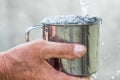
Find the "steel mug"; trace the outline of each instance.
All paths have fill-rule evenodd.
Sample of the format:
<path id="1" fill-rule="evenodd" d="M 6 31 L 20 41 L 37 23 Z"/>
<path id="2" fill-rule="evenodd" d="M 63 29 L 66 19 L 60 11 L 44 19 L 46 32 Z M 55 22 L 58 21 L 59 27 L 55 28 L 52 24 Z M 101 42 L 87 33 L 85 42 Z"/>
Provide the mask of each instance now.
<path id="1" fill-rule="evenodd" d="M 95 73 L 98 69 L 98 52 L 99 36 L 99 30 L 100 24 L 98 23 L 89 23 L 85 24 L 43 24 L 34 26 L 27 29 L 26 33 L 26 37 L 25 38 L 27 43 L 29 40 L 29 34 L 31 30 L 38 28 L 42 28 L 43 30 L 42 29 L 43 35 L 43 39 L 50 41 L 57 42 L 72 43 L 76 43 L 85 45 L 87 47 L 87 51 L 85 55 L 82 58 L 70 60 L 68 59 L 55 59 L 57 58 L 51 59 L 49 60 L 50 64 L 56 69 L 71 75 L 76 76 L 90 76 L 90 75 Z M 64 51 L 64 48 L 63 49 Z"/>

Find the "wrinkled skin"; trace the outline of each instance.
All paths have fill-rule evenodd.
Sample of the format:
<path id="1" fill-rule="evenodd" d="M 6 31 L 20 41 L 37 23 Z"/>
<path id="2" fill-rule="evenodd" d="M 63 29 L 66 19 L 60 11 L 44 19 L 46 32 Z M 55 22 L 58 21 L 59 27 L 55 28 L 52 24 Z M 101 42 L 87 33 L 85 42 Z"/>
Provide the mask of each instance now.
<path id="1" fill-rule="evenodd" d="M 47 61 L 48 59 L 53 58 L 60 58 L 73 59 L 81 57 L 85 54 L 86 50 L 86 49 L 83 45 L 75 44 L 60 43 L 50 42 L 43 40 L 37 40 L 17 46 L 5 52 L 0 53 L 0 80 L 88 80 L 88 78 L 83 78 L 70 76 L 62 72 L 55 70 Z"/>

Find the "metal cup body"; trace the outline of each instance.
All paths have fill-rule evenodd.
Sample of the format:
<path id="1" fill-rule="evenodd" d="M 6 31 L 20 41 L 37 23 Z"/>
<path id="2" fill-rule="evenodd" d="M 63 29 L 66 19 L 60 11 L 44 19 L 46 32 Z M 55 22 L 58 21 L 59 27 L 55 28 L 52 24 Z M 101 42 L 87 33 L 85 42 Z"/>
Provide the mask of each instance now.
<path id="1" fill-rule="evenodd" d="M 87 51 L 85 55 L 81 58 L 71 60 L 65 59 L 50 59 L 50 62 L 52 66 L 58 70 L 62 71 L 68 74 L 76 76 L 88 76 L 94 73 L 98 70 L 98 51 L 99 35 L 99 28 L 100 24 L 87 24 L 83 25 L 75 24 L 57 25 L 52 25 L 50 24 L 43 27 L 43 38 L 46 40 L 56 42 L 72 43 L 76 43 L 85 45 L 87 47 Z M 64 46 L 63 49 L 64 51 Z"/>

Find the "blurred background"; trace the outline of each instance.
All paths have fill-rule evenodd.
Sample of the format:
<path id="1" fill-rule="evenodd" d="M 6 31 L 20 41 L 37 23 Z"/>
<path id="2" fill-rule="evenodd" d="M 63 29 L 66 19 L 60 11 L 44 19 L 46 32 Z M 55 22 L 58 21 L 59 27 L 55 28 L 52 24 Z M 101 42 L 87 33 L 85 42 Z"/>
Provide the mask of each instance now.
<path id="1" fill-rule="evenodd" d="M 46 17 L 48 16 L 61 15 L 66 15 L 70 14 L 81 15 L 81 9 L 80 0 L 0 0 L 0 52 L 8 50 L 8 49 L 25 42 L 24 35 L 25 37 L 25 30 L 29 27 L 33 25 L 40 24 L 40 21 Z M 99 52 L 100 62 L 100 67 L 98 72 L 94 75 L 94 80 L 120 80 L 120 30 L 120 9 L 119 11 L 120 5 L 120 1 L 118 0 L 87 0 L 88 4 L 88 11 L 90 16 L 98 16 L 102 18 L 103 20 L 103 22 L 100 28 L 100 48 Z M 41 38 L 42 33 L 40 32 L 42 31 L 36 31 L 31 33 L 33 37 L 32 38 L 32 39 Z"/>

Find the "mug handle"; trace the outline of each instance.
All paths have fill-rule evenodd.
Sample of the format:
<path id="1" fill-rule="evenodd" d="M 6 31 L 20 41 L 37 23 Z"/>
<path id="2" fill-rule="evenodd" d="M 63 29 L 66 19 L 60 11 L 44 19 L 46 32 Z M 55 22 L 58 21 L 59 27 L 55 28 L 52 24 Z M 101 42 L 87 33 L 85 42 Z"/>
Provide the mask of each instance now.
<path id="1" fill-rule="evenodd" d="M 30 27 L 26 30 L 25 37 L 25 42 L 29 42 L 29 35 L 32 30 L 39 28 L 43 28 L 43 27 L 42 23 L 41 25 L 35 25 L 31 27 Z"/>

